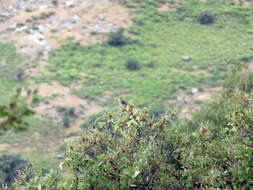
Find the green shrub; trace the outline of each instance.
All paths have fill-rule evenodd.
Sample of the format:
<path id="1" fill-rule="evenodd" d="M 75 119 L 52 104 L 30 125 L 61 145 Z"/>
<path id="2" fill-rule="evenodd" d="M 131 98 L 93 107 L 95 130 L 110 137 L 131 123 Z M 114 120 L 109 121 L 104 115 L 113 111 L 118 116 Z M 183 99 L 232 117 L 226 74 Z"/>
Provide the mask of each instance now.
<path id="1" fill-rule="evenodd" d="M 206 25 L 211 24 L 214 22 L 214 18 L 212 14 L 210 13 L 212 12 L 206 11 L 205 12 L 201 12 L 198 17 L 197 20 L 200 24 Z"/>
<path id="2" fill-rule="evenodd" d="M 62 106 L 57 106 L 56 108 L 57 112 L 61 113 L 65 113 L 67 109 L 66 107 Z"/>
<path id="3" fill-rule="evenodd" d="M 34 186 L 41 185 L 50 189 L 120 189 L 166 189 L 241 189 L 250 190 L 252 183 L 253 175 L 253 124 L 252 95 L 240 93 L 230 97 L 231 111 L 225 116 L 229 124 L 221 128 L 217 131 L 215 125 L 209 125 L 208 120 L 204 120 L 192 133 L 185 127 L 183 131 L 177 125 L 173 125 L 170 121 L 172 117 L 163 118 L 155 122 L 148 117 L 146 109 L 142 111 L 137 109 L 132 104 L 127 104 L 122 107 L 122 114 L 117 118 L 108 115 L 101 119 L 96 124 L 97 128 L 91 128 L 85 132 L 79 140 L 68 145 L 66 149 L 65 157 L 64 161 L 60 164 L 60 168 L 64 167 L 73 174 L 73 178 L 68 181 L 61 181 L 59 175 L 54 172 L 32 178 L 28 183 L 24 179 L 25 173 L 19 176 L 16 185 L 16 189 L 28 189 Z"/>
<path id="4" fill-rule="evenodd" d="M 253 175 L 253 124 L 252 95 L 235 94 L 231 99 L 231 111 L 225 116 L 230 123 L 217 131 L 215 125 L 209 125 L 208 120 L 202 122 L 197 129 L 191 132 L 186 128 L 180 129 L 178 125 L 174 125 L 169 121 L 173 118 L 169 117 L 154 121 L 148 117 L 146 109 L 142 111 L 137 109 L 133 105 L 129 104 L 122 107 L 122 114 L 117 118 L 108 115 L 101 119 L 96 124 L 97 128 L 91 128 L 85 132 L 79 140 L 68 145 L 66 149 L 65 157 L 64 161 L 60 164 L 60 168 L 64 167 L 75 176 L 69 182 L 59 181 L 60 177 L 54 173 L 49 174 L 32 179 L 31 182 L 24 182 L 25 172 L 21 175 L 18 181 L 16 189 L 28 189 L 39 184 L 47 184 L 49 189 L 120 189 L 163 189 L 184 189 L 188 190 L 195 189 L 241 189 L 250 190 L 252 183 Z"/>
<path id="5" fill-rule="evenodd" d="M 61 106 L 57 106 L 56 108 L 58 112 L 67 117 L 74 117 L 75 115 L 75 107 L 69 107 L 69 108 Z"/>
<path id="6" fill-rule="evenodd" d="M 63 126 L 67 128 L 71 127 L 70 126 L 70 121 L 69 117 L 65 115 L 63 118 Z"/>
<path id="7" fill-rule="evenodd" d="M 108 44 L 112 46 L 121 46 L 127 44 L 129 40 L 128 38 L 124 36 L 124 28 L 119 28 L 118 31 L 114 32 L 110 32 L 109 35 L 108 40 Z"/>
<path id="8" fill-rule="evenodd" d="M 0 157 L 0 187 L 4 186 L 5 185 L 10 185 L 14 180 L 18 173 L 17 170 L 23 170 L 27 166 L 27 162 L 18 155 L 3 155 L 1 156 Z"/>
<path id="9" fill-rule="evenodd" d="M 155 66 L 155 62 L 154 61 L 150 61 L 147 65 L 148 68 L 154 68 Z"/>
<path id="10" fill-rule="evenodd" d="M 137 59 L 133 58 L 129 58 L 126 63 L 126 68 L 129 70 L 139 70 L 140 68 L 139 61 Z"/>
<path id="11" fill-rule="evenodd" d="M 68 113 L 67 114 L 71 117 L 75 116 L 75 107 L 71 107 L 68 109 Z"/>

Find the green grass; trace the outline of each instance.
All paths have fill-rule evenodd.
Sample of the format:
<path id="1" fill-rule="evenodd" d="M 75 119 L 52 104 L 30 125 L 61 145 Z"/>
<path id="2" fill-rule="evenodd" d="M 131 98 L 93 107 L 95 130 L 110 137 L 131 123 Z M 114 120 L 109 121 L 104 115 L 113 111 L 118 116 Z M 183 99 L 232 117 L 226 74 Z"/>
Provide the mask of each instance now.
<path id="1" fill-rule="evenodd" d="M 46 154 L 39 152 L 31 152 L 29 153 L 25 152 L 21 152 L 20 155 L 25 159 L 31 162 L 33 165 L 35 169 L 44 169 L 48 170 L 53 169 L 58 170 L 59 161 L 57 161 L 56 157 L 55 159 L 55 155 L 51 156 L 48 156 L 46 159 Z"/>
<path id="2" fill-rule="evenodd" d="M 0 93 L 0 103 L 4 103 L 8 102 L 11 96 L 11 94 L 15 93 L 14 89 L 25 85 L 23 80 L 19 81 L 16 77 L 17 73 L 21 72 L 22 73 L 24 72 L 24 68 L 21 67 L 20 64 L 24 58 L 16 50 L 13 45 L 6 43 L 0 43 Z"/>
<path id="3" fill-rule="evenodd" d="M 57 133 L 58 133 L 57 128 L 52 122 L 49 122 L 41 119 L 34 116 L 30 116 L 30 117 L 24 119 L 25 126 L 27 126 L 27 130 L 22 132 L 18 132 L 18 133 L 11 130 L 8 131 L 3 134 L 0 139 L 0 143 L 11 143 L 9 144 L 20 142 L 25 142 L 29 139 L 33 138 L 34 137 L 34 133 L 37 132 L 41 135 L 47 136 L 48 134 Z"/>
<path id="4" fill-rule="evenodd" d="M 74 90 L 80 97 L 99 100 L 105 92 L 112 92 L 115 96 L 124 95 L 135 103 L 141 106 L 145 106 L 149 105 L 153 102 L 159 102 L 175 98 L 177 90 L 192 87 L 204 88 L 208 86 L 211 87 L 220 85 L 224 78 L 224 74 L 232 60 L 240 60 L 244 58 L 252 57 L 253 41 L 252 35 L 253 25 L 250 21 L 253 17 L 253 7 L 237 7 L 211 1 L 205 4 L 192 0 L 182 5 L 175 11 L 159 13 L 156 9 L 157 3 L 152 3 L 153 1 L 142 2 L 141 8 L 137 9 L 134 21 L 134 25 L 128 28 L 128 32 L 135 35 L 136 42 L 120 47 L 113 47 L 104 43 L 87 46 L 76 47 L 73 43 L 69 42 L 52 53 L 49 60 L 50 64 L 49 68 L 51 73 L 40 77 L 38 80 L 43 81 L 57 80 L 65 85 L 69 85 L 76 80 L 80 80 L 82 77 L 81 72 L 89 75 L 92 77 L 87 77 L 82 87 Z M 211 25 L 201 25 L 196 22 L 196 18 L 202 10 L 208 10 L 215 16 L 215 23 Z M 135 71 L 127 70 L 125 66 L 127 59 L 133 57 L 139 61 L 140 65 L 140 70 Z M 206 77 L 204 74 L 193 74 L 192 71 L 201 69 L 209 73 Z M 182 61 L 182 56 L 190 56 L 192 61 L 186 62 Z M 147 67 L 151 62 L 155 64 L 153 68 Z M 184 74 L 186 70 L 189 74 Z M 104 85 L 99 84 L 103 81 Z"/>

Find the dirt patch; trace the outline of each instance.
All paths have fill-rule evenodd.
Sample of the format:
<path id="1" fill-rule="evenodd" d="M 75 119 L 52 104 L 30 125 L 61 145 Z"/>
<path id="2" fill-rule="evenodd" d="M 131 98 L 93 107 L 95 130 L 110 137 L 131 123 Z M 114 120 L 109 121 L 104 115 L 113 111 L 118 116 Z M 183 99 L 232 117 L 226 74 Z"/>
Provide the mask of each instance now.
<path id="1" fill-rule="evenodd" d="M 129 12 L 125 7 L 121 6 L 116 3 L 109 1 L 98 2 L 94 1 L 90 2 L 88 1 L 82 3 L 76 7 L 69 10 L 55 10 L 56 13 L 55 17 L 61 18 L 63 21 L 60 25 L 53 26 L 49 28 L 45 31 L 45 35 L 49 42 L 54 48 L 65 42 L 67 37 L 72 37 L 80 42 L 80 44 L 86 44 L 95 43 L 104 39 L 106 34 L 110 31 L 117 28 L 122 27 L 126 27 L 132 24 L 132 17 Z M 76 18 L 79 23 L 75 25 L 75 23 L 72 27 L 70 22 L 68 27 L 68 21 L 71 17 L 72 14 L 72 19 Z M 64 26 L 64 20 L 66 28 L 61 29 L 60 32 L 61 35 L 57 35 L 58 31 L 53 34 L 52 33 L 53 30 L 57 30 L 57 28 Z"/>
<path id="2" fill-rule="evenodd" d="M 51 84 L 47 84 L 45 83 L 40 85 L 39 88 L 39 92 L 38 94 L 43 97 L 47 97 L 47 100 L 42 102 L 34 109 L 39 116 L 43 118 L 47 118 L 55 122 L 62 122 L 63 116 L 58 110 L 59 107 L 69 108 L 70 107 L 75 107 L 75 112 L 77 117 L 74 121 L 74 123 L 71 123 L 69 128 L 65 129 L 65 134 L 68 135 L 71 133 L 75 132 L 80 131 L 80 126 L 83 121 L 83 118 L 88 116 L 89 115 L 97 113 L 103 110 L 103 107 L 99 106 L 95 102 L 91 102 L 80 98 L 71 92 L 71 89 L 55 82 Z"/>
<path id="3" fill-rule="evenodd" d="M 38 106 L 34 108 L 34 109 L 39 116 L 45 118 L 50 118 L 50 120 L 60 121 L 62 119 L 58 111 L 57 112 L 57 107 L 64 107 L 68 108 L 69 107 L 73 107 L 77 108 L 77 112 L 81 112 L 85 110 L 88 106 L 89 102 L 85 100 L 80 98 L 71 92 L 71 89 L 67 87 L 61 85 L 56 82 L 55 82 L 51 84 L 44 83 L 38 86 L 39 91 L 38 94 L 39 95 L 47 99 L 46 100 L 46 101 L 41 102 Z"/>
<path id="4" fill-rule="evenodd" d="M 72 93 L 70 88 L 63 86 L 55 82 L 51 85 L 47 84 L 42 84 L 39 88 L 39 94 L 42 96 L 46 96 L 48 97 L 56 95 L 55 99 L 53 96 L 49 101 L 48 99 L 49 104 L 53 105 L 54 106 L 63 106 L 72 107 L 76 107 L 85 103 L 87 102 L 85 100 L 78 97 L 74 94 Z"/>
<path id="5" fill-rule="evenodd" d="M 237 5 L 243 5 L 247 6 L 252 4 L 252 1 L 246 0 L 233 0 L 233 2 Z"/>
<path id="6" fill-rule="evenodd" d="M 65 43 L 67 38 L 72 37 L 80 43 L 78 44 L 86 44 L 95 43 L 104 40 L 108 32 L 113 31 L 120 27 L 126 27 L 132 24 L 132 16 L 127 8 L 118 4 L 118 3 L 108 0 L 91 1 L 74 2 L 73 6 L 65 7 L 64 5 L 65 1 L 59 1 L 59 6 L 50 6 L 46 8 L 37 9 L 28 11 L 24 10 L 17 11 L 14 15 L 1 24 L 1 29 L 6 32 L 4 35 L 14 43 L 18 49 L 27 46 L 34 47 L 38 49 L 45 44 L 52 48 L 56 48 Z M 35 33 L 38 39 L 34 40 Z M 39 43 L 40 37 L 43 38 Z"/>
<path id="7" fill-rule="evenodd" d="M 80 116 L 79 117 L 75 122 L 75 123 L 71 125 L 71 127 L 66 130 L 65 131 L 65 135 L 69 135 L 71 133 L 77 132 L 81 130 L 80 128 L 81 124 L 85 121 L 84 120 L 83 118 L 88 116 L 94 114 L 98 113 L 104 109 L 100 106 L 96 104 L 94 103 L 96 102 L 92 102 L 89 104 L 89 108 L 85 110 L 84 115 Z"/>
<path id="8" fill-rule="evenodd" d="M 40 84 L 39 87 L 39 95 L 44 96 L 51 96 L 55 94 L 65 95 L 70 94 L 70 89 L 67 87 L 61 85 L 56 82 L 51 83 L 53 84 L 44 83 Z"/>
<path id="9" fill-rule="evenodd" d="M 183 91 L 180 91 L 176 94 L 178 94 L 177 99 L 178 104 L 180 104 L 179 118 L 182 119 L 186 119 L 184 118 L 190 119 L 193 113 L 199 109 L 201 104 L 202 103 L 212 99 L 216 96 L 222 91 L 222 87 L 217 87 L 215 88 L 208 88 L 203 91 L 199 92 L 191 93 Z"/>
<path id="10" fill-rule="evenodd" d="M 201 70 L 196 67 L 193 67 L 194 70 L 193 71 L 189 71 L 181 69 L 173 68 L 169 68 L 174 72 L 178 72 L 189 75 L 202 75 L 207 76 L 209 75 L 208 71 L 204 70 Z"/>
<path id="11" fill-rule="evenodd" d="M 5 143 L 1 144 L 0 145 L 0 152 L 3 152 L 9 149 L 10 147 L 10 145 Z"/>
<path id="12" fill-rule="evenodd" d="M 31 65 L 29 62 L 27 67 L 26 65 L 25 75 L 26 74 L 29 78 L 33 78 L 42 74 L 43 73 L 44 73 L 48 72 L 46 67 L 48 66 L 48 63 L 44 61 L 39 61 L 35 64 L 37 65 Z"/>
<path id="13" fill-rule="evenodd" d="M 253 63 L 250 63 L 248 66 L 249 71 L 250 70 L 253 70 Z"/>

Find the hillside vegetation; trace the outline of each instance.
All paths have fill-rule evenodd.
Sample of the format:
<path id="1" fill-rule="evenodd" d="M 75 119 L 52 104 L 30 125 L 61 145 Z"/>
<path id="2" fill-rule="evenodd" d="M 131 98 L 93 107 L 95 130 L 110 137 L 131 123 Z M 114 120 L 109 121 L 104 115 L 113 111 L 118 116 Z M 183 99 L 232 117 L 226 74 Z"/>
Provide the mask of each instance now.
<path id="1" fill-rule="evenodd" d="M 115 45 L 105 42 L 89 46 L 76 46 L 74 42 L 70 42 L 57 49 L 49 58 L 49 73 L 39 77 L 39 81 L 46 81 L 57 80 L 64 85 L 71 85 L 86 75 L 85 79 L 78 88 L 71 89 L 80 97 L 92 99 L 108 104 L 110 101 L 104 102 L 103 96 L 107 93 L 118 96 L 121 95 L 141 106 L 149 106 L 153 101 L 167 103 L 171 99 L 176 99 L 176 94 L 180 89 L 186 90 L 195 87 L 204 90 L 208 87 L 214 87 L 219 86 L 224 78 L 224 73 L 228 70 L 229 66 L 243 60 L 250 60 L 252 56 L 252 40 L 251 36 L 252 24 L 250 21 L 253 16 L 251 7 L 242 7 L 232 5 L 223 1 L 209 1 L 205 3 L 193 0 L 177 5 L 178 9 L 166 11 L 158 11 L 162 1 L 143 1 L 137 4 L 137 8 L 132 11 L 135 15 L 133 20 L 134 24 L 125 31 L 130 37 L 120 44 Z M 198 16 L 207 11 L 211 13 L 214 20 L 212 24 L 205 25 L 198 23 Z M 138 66 L 136 69 L 128 69 L 126 65 L 129 61 L 134 60 Z M 189 56 L 189 61 L 182 60 L 184 56 Z"/>
<path id="2" fill-rule="evenodd" d="M 116 189 L 229 189 L 239 189 L 250 190 L 253 186 L 253 137 L 252 96 L 253 88 L 252 82 L 253 72 L 247 72 L 240 70 L 236 70 L 231 75 L 221 97 L 204 105 L 191 121 L 183 122 L 176 121 L 174 114 L 166 115 L 156 121 L 148 117 L 147 110 L 140 110 L 133 105 L 122 101 L 121 114 L 116 116 L 108 114 L 100 118 L 85 131 L 79 139 L 67 145 L 64 159 L 59 166 L 61 173 L 53 170 L 45 174 L 30 169 L 25 172 L 21 172 L 15 183 L 15 189 Z M 60 177 L 63 171 L 69 174 L 67 180 Z"/>
<path id="3" fill-rule="evenodd" d="M 6 183 L 12 189 L 129 189 L 251 189 L 253 185 L 252 152 L 252 100 L 253 78 L 252 70 L 253 30 L 253 3 L 249 0 L 103 0 L 95 1 L 63 0 L 43 1 L 21 0 L 7 0 L 0 4 L 0 98 L 0 186 Z M 23 169 L 26 165 L 28 170 L 21 172 L 14 183 L 13 180 L 17 173 L 13 168 Z M 121 112 L 118 108 L 118 98 L 121 104 Z"/>

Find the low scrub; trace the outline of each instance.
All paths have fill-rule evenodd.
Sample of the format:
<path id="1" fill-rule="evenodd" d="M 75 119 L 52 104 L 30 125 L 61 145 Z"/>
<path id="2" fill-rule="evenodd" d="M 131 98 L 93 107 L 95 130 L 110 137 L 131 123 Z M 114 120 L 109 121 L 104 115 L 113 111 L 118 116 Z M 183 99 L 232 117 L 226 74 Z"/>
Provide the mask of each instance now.
<path id="1" fill-rule="evenodd" d="M 147 189 L 241 189 L 250 190 L 252 186 L 253 172 L 253 124 L 252 95 L 247 94 L 240 92 L 234 92 L 229 96 L 230 110 L 223 119 L 228 122 L 217 130 L 216 125 L 209 125 L 208 120 L 204 120 L 196 126 L 194 130 L 190 132 L 186 125 L 185 127 L 178 125 L 172 123 L 174 119 L 172 115 L 164 117 L 157 121 L 149 118 L 147 110 L 140 110 L 129 104 L 123 106 L 121 115 L 115 118 L 111 115 L 107 115 L 95 123 L 96 127 L 86 131 L 79 140 L 68 145 L 63 162 L 60 165 L 60 170 L 64 168 L 75 176 L 69 181 L 61 181 L 61 176 L 54 171 L 49 172 L 45 175 L 39 175 L 28 182 L 24 179 L 29 175 L 25 173 L 21 173 L 15 184 L 17 189 L 31 189 L 39 185 L 43 189 L 134 189 L 136 190 Z"/>
<path id="2" fill-rule="evenodd" d="M 201 12 L 198 17 L 198 19 L 197 19 L 199 23 L 205 25 L 212 24 L 214 22 L 214 18 L 212 14 L 210 13 L 212 12 L 204 11 L 206 12 Z"/>
<path id="3" fill-rule="evenodd" d="M 129 58 L 126 63 L 126 68 L 129 70 L 134 70 L 132 71 L 136 70 L 139 70 L 140 68 L 139 61 L 137 59 L 133 58 Z"/>
<path id="4" fill-rule="evenodd" d="M 124 28 L 120 28 L 115 32 L 110 32 L 109 35 L 108 40 L 108 44 L 112 46 L 121 46 L 126 44 L 129 43 L 129 38 L 127 38 L 124 34 Z"/>

